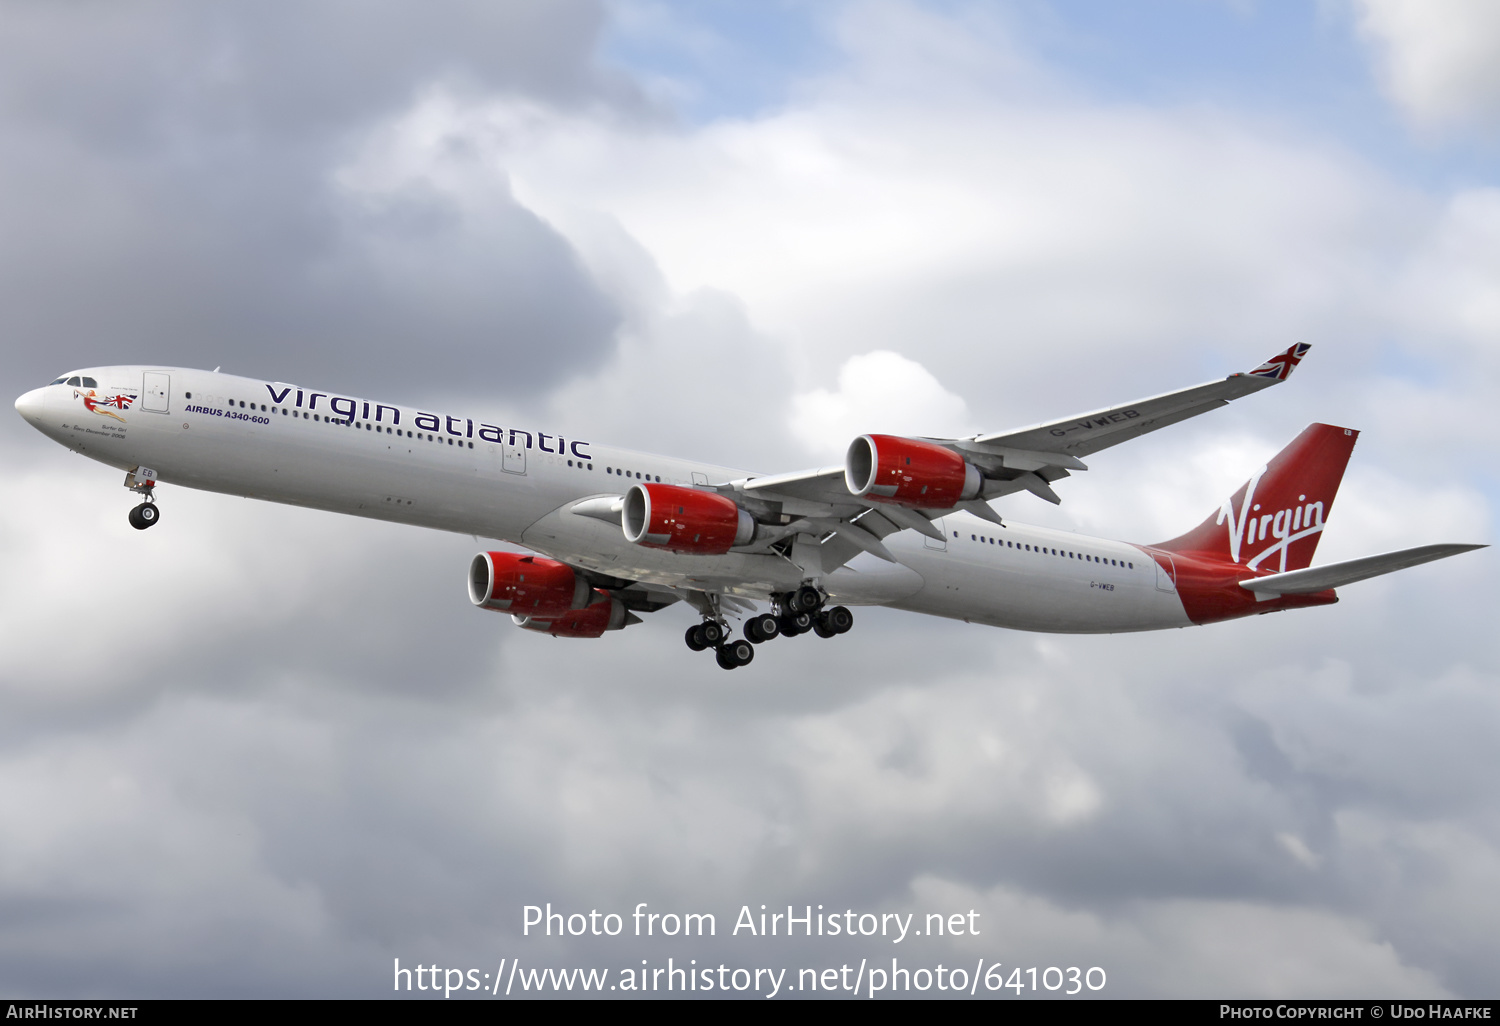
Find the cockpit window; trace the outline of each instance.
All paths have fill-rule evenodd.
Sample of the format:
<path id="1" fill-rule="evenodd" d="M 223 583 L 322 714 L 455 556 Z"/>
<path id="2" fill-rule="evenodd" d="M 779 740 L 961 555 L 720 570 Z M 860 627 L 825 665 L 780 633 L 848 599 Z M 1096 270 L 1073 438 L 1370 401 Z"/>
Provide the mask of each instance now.
<path id="1" fill-rule="evenodd" d="M 96 388 L 99 386 L 95 378 L 85 376 L 81 378 L 82 387 L 92 388 Z"/>
<path id="2" fill-rule="evenodd" d="M 66 376 L 61 377 L 50 383 L 51 385 L 66 384 Z"/>
<path id="3" fill-rule="evenodd" d="M 66 380 L 65 384 L 72 386 L 81 386 L 81 378 L 78 376 L 72 376 Z"/>

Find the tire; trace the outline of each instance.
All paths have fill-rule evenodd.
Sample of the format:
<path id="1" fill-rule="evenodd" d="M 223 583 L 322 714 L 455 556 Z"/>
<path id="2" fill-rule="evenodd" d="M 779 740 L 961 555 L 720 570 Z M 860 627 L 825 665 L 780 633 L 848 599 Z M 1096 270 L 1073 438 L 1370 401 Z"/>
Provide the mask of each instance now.
<path id="1" fill-rule="evenodd" d="M 828 639 L 836 636 L 837 632 L 829 625 L 824 617 L 820 616 L 814 621 L 813 630 L 820 638 Z"/>
<path id="2" fill-rule="evenodd" d="M 685 637 L 685 641 L 688 648 L 695 652 L 700 652 L 710 647 L 700 639 L 700 635 L 702 624 L 697 624 L 688 628 Z"/>
<path id="3" fill-rule="evenodd" d="M 788 637 L 794 637 L 807 632 L 812 627 L 812 618 L 810 614 L 804 613 L 797 613 L 784 616 L 779 620 L 780 633 Z"/>
<path id="4" fill-rule="evenodd" d="M 852 613 L 847 607 L 837 606 L 826 611 L 823 615 L 828 626 L 837 634 L 847 633 L 853 626 L 854 619 Z"/>
<path id="5" fill-rule="evenodd" d="M 736 666 L 748 665 L 755 657 L 755 647 L 743 638 L 736 641 L 732 641 L 723 646 L 721 650 L 729 653 L 729 657 L 733 660 Z"/>
<path id="6" fill-rule="evenodd" d="M 716 646 L 725 638 L 725 632 L 722 626 L 715 622 L 710 621 L 701 624 L 701 637 L 706 646 Z"/>
<path id="7" fill-rule="evenodd" d="M 781 633 L 780 624 L 777 618 L 769 614 L 753 618 L 747 622 L 745 634 L 750 640 L 758 644 L 766 642 L 775 638 Z"/>
<path id="8" fill-rule="evenodd" d="M 792 595 L 789 604 L 795 613 L 813 613 L 819 608 L 823 601 L 821 593 L 815 588 L 808 584 L 797 589 Z"/>
<path id="9" fill-rule="evenodd" d="M 130 525 L 138 530 L 144 530 L 154 525 L 159 519 L 159 511 L 152 503 L 142 503 L 131 510 L 128 517 Z"/>
<path id="10" fill-rule="evenodd" d="M 735 669 L 740 664 L 736 662 L 730 653 L 728 646 L 719 646 L 716 650 L 716 660 L 719 666 L 724 669 L 729 670 Z"/>

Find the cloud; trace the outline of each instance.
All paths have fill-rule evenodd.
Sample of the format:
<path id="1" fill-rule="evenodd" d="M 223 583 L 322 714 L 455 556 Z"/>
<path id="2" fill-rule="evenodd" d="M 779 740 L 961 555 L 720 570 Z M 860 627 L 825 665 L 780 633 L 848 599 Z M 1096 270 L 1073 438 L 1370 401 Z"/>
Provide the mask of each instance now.
<path id="1" fill-rule="evenodd" d="M 597 66 L 592 49 L 604 16 L 595 3 L 436 4 L 419 12 L 385 4 L 357 8 L 334 0 L 277 13 L 235 2 L 202 9 L 147 4 L 101 12 L 88 8 L 17 9 L 0 50 L 0 168 L 0 239 L 0 327 L 8 341 L 0 359 L 17 379 L 40 380 L 55 373 L 53 347 L 65 346 L 72 364 L 141 359 L 385 390 L 470 382 L 469 392 L 513 392 L 569 378 L 578 361 L 608 348 L 618 317 L 556 232 L 513 199 L 503 173 L 485 176 L 486 218 L 476 223 L 428 190 L 414 189 L 373 202 L 339 187 L 335 174 L 364 131 L 434 82 L 559 108 L 608 108 L 627 118 L 652 116 L 628 81 Z"/>
<path id="2" fill-rule="evenodd" d="M 819 388 L 793 396 L 789 421 L 796 436 L 808 450 L 830 460 L 840 458 L 849 439 L 870 432 L 953 438 L 972 431 L 963 399 L 945 390 L 940 382 L 921 364 L 893 352 L 878 351 L 849 358 L 839 370 L 837 392 Z"/>
<path id="3" fill-rule="evenodd" d="M 1118 917 L 1060 906 L 1005 887 L 979 894 L 947 881 L 928 878 L 918 881 L 913 890 L 949 907 L 981 905 L 993 911 L 999 934 L 964 944 L 968 950 L 1013 952 L 1008 970 L 1022 964 L 1059 964 L 1107 963 L 1105 995 L 1140 979 L 1163 980 L 1170 965 L 1178 979 L 1168 988 L 1133 992 L 1142 997 L 1212 997 L 1274 998 L 1290 994 L 1334 998 L 1356 993 L 1398 997 L 1428 997 L 1444 993 L 1442 985 L 1430 974 L 1403 962 L 1397 953 L 1357 920 L 1317 911 L 1232 902 L 1181 900 L 1145 903 Z M 1227 965 L 1254 966 L 1252 973 L 1225 975 Z M 1029 991 L 1029 973 L 1015 980 Z M 1061 991 L 1074 988 L 1065 975 Z"/>
<path id="4" fill-rule="evenodd" d="M 1391 260 L 1428 230 L 1431 204 L 1331 146 L 1275 136 L 1213 109 L 1157 110 L 1087 103 L 999 62 L 982 77 L 933 41 L 940 38 L 966 51 L 994 41 L 911 5 L 853 5 L 842 14 L 851 54 L 846 72 L 807 81 L 794 103 L 751 117 L 721 119 L 687 131 L 536 109 L 505 98 L 481 99 L 440 90 L 423 97 L 388 134 L 412 138 L 400 124 L 438 123 L 484 166 L 506 171 L 519 201 L 565 235 L 591 269 L 600 232 L 576 226 L 607 220 L 648 255 L 663 286 L 679 297 L 710 289 L 743 303 L 751 323 L 804 392 L 827 382 L 850 357 L 886 350 L 927 366 L 966 402 L 974 420 L 985 427 L 1030 422 L 1159 390 L 1168 378 L 1192 381 L 1255 365 L 1287 339 L 1316 339 L 1333 358 L 1363 359 L 1364 339 L 1379 334 L 1390 310 Z M 398 162 L 429 181 L 448 159 L 442 147 L 413 141 Z M 1071 362 L 1084 352 L 1097 374 L 1083 380 Z"/>
<path id="5" fill-rule="evenodd" d="M 1484 0 L 1354 0 L 1360 32 L 1377 52 L 1384 86 L 1391 99 L 1417 126 L 1427 129 L 1474 127 L 1492 131 L 1500 120 L 1500 15 L 1500 11 Z"/>

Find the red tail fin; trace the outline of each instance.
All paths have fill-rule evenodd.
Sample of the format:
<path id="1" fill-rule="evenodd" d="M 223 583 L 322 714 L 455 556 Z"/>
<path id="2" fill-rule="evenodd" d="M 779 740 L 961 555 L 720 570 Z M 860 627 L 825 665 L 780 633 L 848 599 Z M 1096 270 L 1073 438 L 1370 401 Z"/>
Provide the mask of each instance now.
<path id="1" fill-rule="evenodd" d="M 1243 564 L 1250 570 L 1283 571 L 1309 567 L 1357 436 L 1356 430 L 1313 423 L 1249 480 L 1217 511 L 1191 532 L 1152 547 L 1211 560 Z"/>

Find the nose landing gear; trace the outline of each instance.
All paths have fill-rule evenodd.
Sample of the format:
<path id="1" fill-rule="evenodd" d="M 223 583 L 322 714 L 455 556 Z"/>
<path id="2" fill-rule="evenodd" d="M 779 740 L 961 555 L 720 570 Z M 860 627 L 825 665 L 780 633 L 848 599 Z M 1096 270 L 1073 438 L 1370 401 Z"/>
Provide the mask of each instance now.
<path id="1" fill-rule="evenodd" d="M 159 512 L 153 501 L 146 501 L 135 507 L 129 513 L 129 522 L 131 526 L 139 530 L 145 530 L 159 521 Z"/>
<path id="2" fill-rule="evenodd" d="M 140 466 L 127 474 L 124 485 L 128 489 L 142 496 L 144 501 L 130 511 L 128 518 L 131 526 L 138 530 L 144 530 L 156 524 L 159 519 L 159 512 L 154 499 L 154 488 L 156 484 L 156 472 Z"/>

